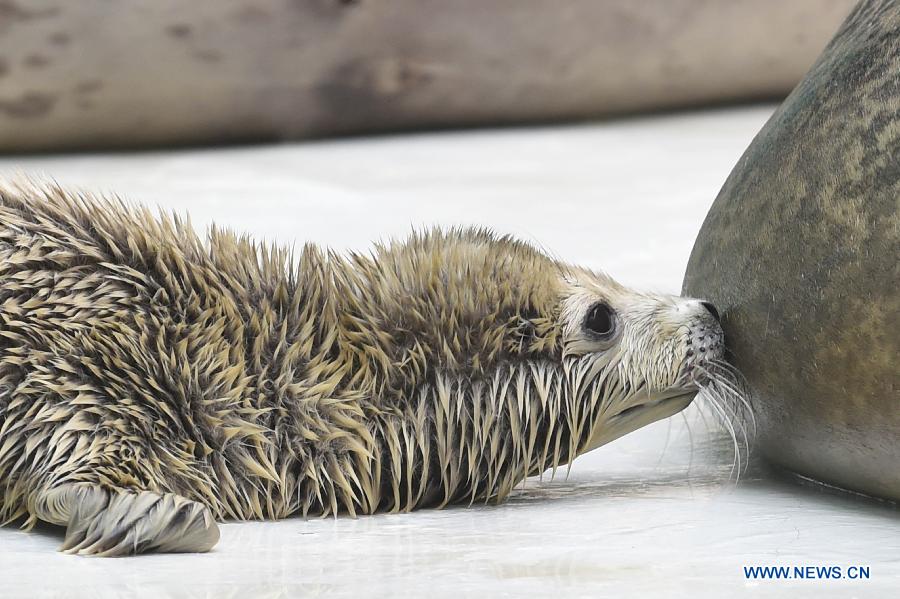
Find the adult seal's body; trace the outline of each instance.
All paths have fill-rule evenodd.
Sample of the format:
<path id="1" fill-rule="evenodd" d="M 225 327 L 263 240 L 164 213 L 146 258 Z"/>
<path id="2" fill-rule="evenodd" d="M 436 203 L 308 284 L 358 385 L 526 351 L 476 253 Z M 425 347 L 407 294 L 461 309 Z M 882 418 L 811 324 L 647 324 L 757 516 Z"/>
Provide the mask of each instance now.
<path id="1" fill-rule="evenodd" d="M 605 276 L 551 260 L 528 245 L 477 230 L 425 233 L 365 256 L 341 257 L 307 246 L 295 256 L 213 229 L 206 245 L 182 222 L 120 204 L 74 196 L 50 187 L 17 186 L 0 190 L 0 516 L 66 525 L 65 551 L 109 555 L 148 551 L 204 551 L 218 541 L 216 519 L 282 518 L 294 514 L 369 513 L 504 498 L 519 481 L 684 408 L 715 376 L 723 338 L 712 306 L 696 300 L 635 293 Z"/>
<path id="2" fill-rule="evenodd" d="M 734 363 L 746 375 L 759 425 L 758 448 L 770 460 L 783 467 L 834 486 L 900 501 L 900 289 L 900 7 L 900 1 L 862 1 L 807 75 L 760 132 L 725 183 L 697 239 L 684 282 L 684 292 L 711 298 L 721 309 Z"/>

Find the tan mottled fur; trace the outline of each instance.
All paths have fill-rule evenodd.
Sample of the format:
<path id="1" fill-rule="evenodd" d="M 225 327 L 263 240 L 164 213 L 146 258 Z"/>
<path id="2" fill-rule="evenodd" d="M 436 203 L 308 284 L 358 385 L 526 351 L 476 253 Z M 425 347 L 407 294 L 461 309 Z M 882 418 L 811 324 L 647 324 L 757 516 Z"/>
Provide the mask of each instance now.
<path id="1" fill-rule="evenodd" d="M 577 454 L 686 406 L 695 391 L 690 344 L 699 328 L 719 329 L 697 301 L 632 292 L 603 275 L 560 264 L 526 244 L 479 230 L 429 231 L 363 255 L 338 256 L 308 245 L 295 254 L 214 228 L 204 243 L 185 221 L 124 204 L 28 183 L 0 186 L 0 520 L 47 521 L 67 526 L 65 549 L 77 553 L 111 555 L 148 551 L 203 551 L 218 540 L 215 519 L 283 518 L 292 514 L 362 514 L 503 498 L 525 477 L 570 462 Z M 614 307 L 621 322 L 615 339 L 600 343 L 580 330 L 585 311 L 599 298 Z M 660 410 L 622 410 L 676 396 Z"/>

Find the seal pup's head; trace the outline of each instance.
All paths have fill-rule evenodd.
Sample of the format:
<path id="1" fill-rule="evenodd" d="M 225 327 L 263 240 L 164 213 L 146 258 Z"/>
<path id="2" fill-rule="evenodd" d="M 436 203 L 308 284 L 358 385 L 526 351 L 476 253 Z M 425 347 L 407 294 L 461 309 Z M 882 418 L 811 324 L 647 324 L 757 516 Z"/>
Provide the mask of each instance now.
<path id="1" fill-rule="evenodd" d="M 407 242 L 378 246 L 372 256 L 355 256 L 335 276 L 341 301 L 341 351 L 357 384 L 367 380 L 378 397 L 397 397 L 392 406 L 417 397 L 438 423 L 452 423 L 452 437 L 473 456 L 495 450 L 501 460 L 503 441 L 495 435 L 512 435 L 510 451 L 527 475 L 555 466 L 687 407 L 701 388 L 724 373 L 724 337 L 714 306 L 701 300 L 641 292 L 624 287 L 605 274 L 559 262 L 527 243 L 474 228 L 416 233 Z M 488 469 L 502 467 L 487 459 Z M 484 465 L 467 464 L 470 471 Z"/>
<path id="2" fill-rule="evenodd" d="M 578 448 L 578 453 L 589 451 L 651 423 L 678 413 L 689 405 L 703 385 L 710 381 L 711 371 L 721 362 L 724 351 L 724 337 L 716 308 L 711 303 L 691 298 L 641 292 L 625 287 L 603 273 L 563 268 L 559 321 L 563 331 L 563 364 L 591 381 L 589 395 L 596 394 L 601 407 L 585 445 Z"/>

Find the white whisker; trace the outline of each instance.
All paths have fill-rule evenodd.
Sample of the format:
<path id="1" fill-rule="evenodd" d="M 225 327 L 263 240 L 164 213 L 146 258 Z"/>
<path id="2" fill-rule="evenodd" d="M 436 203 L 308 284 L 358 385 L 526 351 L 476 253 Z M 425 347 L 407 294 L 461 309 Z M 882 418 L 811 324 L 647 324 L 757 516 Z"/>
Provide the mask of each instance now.
<path id="1" fill-rule="evenodd" d="M 709 404 L 720 418 L 720 422 L 724 425 L 729 433 L 733 443 L 734 449 L 734 454 L 731 472 L 731 475 L 735 475 L 735 483 L 739 481 L 741 465 L 741 453 L 735 430 L 727 415 L 719 404 L 716 397 L 712 395 L 706 395 Z"/>
<path id="2" fill-rule="evenodd" d="M 755 437 L 757 428 L 755 416 L 746 395 L 743 378 L 733 366 L 724 362 L 714 361 L 701 367 L 700 371 L 704 378 L 699 396 L 703 398 L 703 403 L 711 409 L 730 436 L 734 447 L 734 457 L 732 465 L 732 473 L 736 473 L 735 482 L 739 481 L 740 473 L 745 470 L 749 463 L 751 448 L 751 441 Z M 750 432 L 746 425 L 748 421 L 750 425 Z"/>

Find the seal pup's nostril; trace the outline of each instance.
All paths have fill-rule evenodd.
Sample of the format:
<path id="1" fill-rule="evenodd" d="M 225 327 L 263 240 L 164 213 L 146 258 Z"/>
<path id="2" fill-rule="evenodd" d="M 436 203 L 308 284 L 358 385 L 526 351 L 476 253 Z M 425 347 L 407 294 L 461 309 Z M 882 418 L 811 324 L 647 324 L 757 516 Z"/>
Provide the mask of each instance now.
<path id="1" fill-rule="evenodd" d="M 717 322 L 721 322 L 720 316 L 718 311 L 714 305 L 709 302 L 704 301 L 700 303 L 714 318 Z"/>

